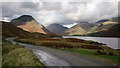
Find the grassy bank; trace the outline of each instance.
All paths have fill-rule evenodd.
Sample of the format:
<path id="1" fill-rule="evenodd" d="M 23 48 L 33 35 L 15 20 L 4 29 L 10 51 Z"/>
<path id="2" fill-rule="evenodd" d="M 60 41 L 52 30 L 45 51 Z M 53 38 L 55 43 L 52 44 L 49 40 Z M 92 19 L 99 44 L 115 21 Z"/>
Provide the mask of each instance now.
<path id="1" fill-rule="evenodd" d="M 111 47 L 103 46 L 102 47 L 102 43 L 100 43 L 92 41 L 88 40 L 90 41 L 83 40 L 81 39 L 69 38 L 65 39 L 61 38 L 57 39 L 59 38 L 53 39 L 32 39 L 20 38 L 15 40 L 20 42 L 32 44 L 39 46 L 44 46 L 48 47 L 55 48 L 62 50 L 71 52 L 86 56 L 88 56 L 92 58 L 96 58 L 96 59 L 100 60 L 116 65 L 118 64 L 118 59 L 120 55 L 119 51 L 118 53 L 119 50 L 115 50 L 110 48 Z"/>
<path id="2" fill-rule="evenodd" d="M 119 60 L 120 61 L 118 58 L 119 58 L 120 54 L 119 52 L 118 54 L 116 50 L 111 51 L 117 54 L 115 55 L 117 56 L 115 56 L 108 54 L 101 54 L 97 55 L 96 52 L 99 50 L 93 50 L 81 48 L 75 48 L 71 49 L 71 48 L 66 49 L 62 48 L 58 48 L 61 50 L 67 51 L 78 54 L 88 57 L 89 57 L 102 61 L 110 63 L 114 65 L 118 65 L 119 62 L 120 64 Z M 109 54 L 109 51 L 105 51 L 108 52 Z"/>
<path id="3" fill-rule="evenodd" d="M 45 67 L 43 65 L 39 60 L 30 50 L 19 45 L 15 45 L 10 43 L 10 42 L 3 40 L 2 49 L 2 64 L 3 68 L 5 66 L 38 66 Z"/>

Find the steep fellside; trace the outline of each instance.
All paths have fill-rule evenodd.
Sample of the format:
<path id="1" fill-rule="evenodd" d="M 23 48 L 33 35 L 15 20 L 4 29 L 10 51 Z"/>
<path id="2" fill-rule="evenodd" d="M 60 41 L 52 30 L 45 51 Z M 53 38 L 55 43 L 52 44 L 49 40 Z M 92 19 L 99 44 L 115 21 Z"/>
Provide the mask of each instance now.
<path id="1" fill-rule="evenodd" d="M 7 37 L 13 36 L 22 37 L 32 37 L 32 35 L 30 35 L 30 33 L 26 31 L 24 31 L 24 30 L 13 25 L 8 22 L 5 22 L 1 21 L 2 25 L 2 36 Z"/>
<path id="2" fill-rule="evenodd" d="M 48 29 L 54 33 L 58 35 L 61 35 L 62 33 L 63 32 L 68 29 L 68 28 L 56 23 L 52 24 L 51 24 L 47 26 L 47 30 Z"/>
<path id="3" fill-rule="evenodd" d="M 5 37 L 17 37 L 28 38 L 32 38 L 36 39 L 39 38 L 37 39 L 41 38 L 40 39 L 44 38 L 48 38 L 53 37 L 52 35 L 50 35 L 34 32 L 36 33 L 32 33 L 24 30 L 20 28 L 15 26 L 9 22 L 6 22 L 0 21 L 1 24 L 2 22 L 2 36 Z M 56 35 L 53 36 L 57 36 L 58 35 Z"/>
<path id="4" fill-rule="evenodd" d="M 120 29 L 119 31 L 120 27 L 120 24 L 116 24 L 118 25 L 114 25 L 113 27 L 106 31 L 98 34 L 97 36 L 101 36 L 110 37 L 119 37 L 120 39 Z"/>
<path id="5" fill-rule="evenodd" d="M 120 27 L 120 24 L 117 24 L 115 25 L 109 29 L 105 31 L 102 31 L 94 33 L 88 34 L 91 36 L 106 37 L 119 37 L 120 39 L 120 29 L 119 31 Z"/>
<path id="6" fill-rule="evenodd" d="M 95 23 L 80 23 L 65 31 L 64 34 L 67 35 L 90 35 L 90 37 L 92 33 L 92 36 L 96 36 L 99 32 L 100 33 L 104 32 L 110 29 L 117 24 L 118 24 L 119 18 L 118 16 L 118 18 L 104 19 L 99 21 Z"/>
<path id="7" fill-rule="evenodd" d="M 64 32 L 65 35 L 84 35 L 89 34 L 87 33 L 91 30 L 89 29 L 92 28 L 98 25 L 98 23 L 80 23 L 76 25 L 69 29 Z"/>
<path id="8" fill-rule="evenodd" d="M 120 29 L 119 31 L 120 27 L 120 17 L 116 17 L 118 18 L 112 18 L 108 21 L 104 22 L 96 28 L 96 30 L 94 31 L 97 31 L 89 34 L 87 35 L 91 36 L 95 36 L 106 37 L 120 37 L 119 35 L 120 33 Z"/>
<path id="9" fill-rule="evenodd" d="M 45 34 L 52 34 L 52 32 L 51 32 L 42 25 L 37 22 L 32 16 L 28 15 L 23 15 L 19 17 L 20 18 L 14 19 L 12 20 L 11 23 L 16 26 L 21 28 L 26 31 L 33 32 L 37 32 Z"/>
<path id="10" fill-rule="evenodd" d="M 107 21 L 100 23 L 102 24 L 98 26 L 96 30 L 97 32 L 109 30 L 111 28 L 115 25 L 119 23 L 118 22 L 119 17 L 115 17 L 117 18 L 112 18 Z"/>

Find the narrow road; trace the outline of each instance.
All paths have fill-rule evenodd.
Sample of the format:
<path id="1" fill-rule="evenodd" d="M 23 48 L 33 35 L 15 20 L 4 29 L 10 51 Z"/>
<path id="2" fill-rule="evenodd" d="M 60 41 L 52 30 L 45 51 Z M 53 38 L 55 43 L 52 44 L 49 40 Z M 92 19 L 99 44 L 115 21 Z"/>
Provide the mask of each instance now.
<path id="1" fill-rule="evenodd" d="M 75 54 L 68 52 L 67 52 L 60 50 L 50 48 L 41 46 L 37 46 L 29 44 L 17 42 L 13 40 L 18 37 L 13 37 L 11 38 L 7 38 L 5 39 L 13 43 L 14 44 L 18 44 L 25 47 L 26 48 L 28 48 L 33 51 L 33 52 L 45 66 L 61 66 L 59 67 L 66 66 L 113 66 L 111 65 L 94 59 L 90 59 L 90 58 Z"/>

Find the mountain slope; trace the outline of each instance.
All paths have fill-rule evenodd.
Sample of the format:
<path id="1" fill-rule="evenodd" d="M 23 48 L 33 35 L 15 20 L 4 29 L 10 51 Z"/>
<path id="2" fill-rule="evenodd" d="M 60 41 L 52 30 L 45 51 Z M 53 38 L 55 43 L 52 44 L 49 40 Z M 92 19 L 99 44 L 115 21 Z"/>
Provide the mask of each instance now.
<path id="1" fill-rule="evenodd" d="M 119 31 L 120 27 L 120 24 L 117 24 L 113 26 L 109 29 L 104 31 L 100 31 L 95 33 L 91 33 L 87 35 L 92 36 L 105 37 L 119 37 L 120 39 L 120 29 Z"/>
<path id="2" fill-rule="evenodd" d="M 108 19 L 102 19 L 104 20 L 100 20 L 95 23 L 102 23 L 110 20 Z"/>
<path id="3" fill-rule="evenodd" d="M 52 35 L 48 35 L 40 33 L 35 33 L 37 32 L 33 33 L 29 32 L 24 30 L 20 28 L 15 26 L 9 22 L 6 22 L 0 21 L 1 24 L 2 22 L 2 36 L 5 37 L 19 37 L 32 38 L 36 38 L 34 39 L 38 38 L 42 39 L 40 38 L 47 38 L 52 37 Z M 54 36 L 55 36 L 55 35 L 54 34 Z"/>
<path id="4" fill-rule="evenodd" d="M 93 27 L 98 25 L 98 23 L 80 23 L 72 27 L 64 32 L 65 35 L 86 35 L 88 33 L 89 29 Z"/>
<path id="5" fill-rule="evenodd" d="M 97 26 L 96 25 L 97 28 L 92 32 L 96 32 L 103 31 L 107 30 L 111 28 L 115 25 L 117 24 L 117 22 L 107 21 L 108 22 L 104 22 Z"/>
<path id="6" fill-rule="evenodd" d="M 96 36 L 100 36 L 111 37 L 120 37 L 120 29 L 119 31 L 120 27 L 120 24 L 116 24 L 118 25 L 114 25 L 113 27 L 106 31 L 100 33 Z"/>
<path id="7" fill-rule="evenodd" d="M 56 23 L 52 24 L 51 24 L 47 26 L 47 30 L 48 29 L 52 32 L 58 35 L 61 35 L 62 33 L 63 32 L 68 29 L 68 28 Z"/>
<path id="8" fill-rule="evenodd" d="M 87 31 L 80 27 L 76 27 L 78 28 L 73 28 L 69 29 L 64 32 L 64 35 L 83 35 L 87 33 Z"/>
<path id="9" fill-rule="evenodd" d="M 98 23 L 80 23 L 76 26 L 81 27 L 87 31 L 89 31 L 89 29 L 93 27 L 98 25 Z"/>
<path id="10" fill-rule="evenodd" d="M 18 18 L 12 20 L 11 22 L 12 24 L 25 30 L 26 31 L 33 32 L 37 32 L 45 34 L 52 34 L 52 32 L 51 32 L 42 25 L 37 22 L 32 16 L 28 15 L 23 15 Z"/>
<path id="11" fill-rule="evenodd" d="M 67 35 L 92 35 L 90 34 L 95 35 L 97 35 L 95 34 L 101 33 L 110 29 L 117 24 L 118 24 L 119 18 L 118 16 L 118 18 L 104 19 L 99 21 L 95 23 L 80 23 L 65 31 L 64 34 Z"/>
<path id="12" fill-rule="evenodd" d="M 91 36 L 96 36 L 100 37 L 98 36 L 103 37 L 120 37 L 119 35 L 120 33 L 120 29 L 119 31 L 120 27 L 120 17 L 116 17 L 118 18 L 112 18 L 108 20 L 110 21 L 103 22 L 101 25 L 97 27 L 95 31 L 97 31 L 89 34 L 87 35 Z"/>
<path id="13" fill-rule="evenodd" d="M 17 36 L 22 37 L 33 36 L 28 33 L 30 32 L 24 31 L 24 30 L 13 25 L 7 22 L 5 22 L 1 21 L 2 25 L 2 30 L 3 28 L 2 32 L 2 36 L 8 37 L 13 36 Z"/>

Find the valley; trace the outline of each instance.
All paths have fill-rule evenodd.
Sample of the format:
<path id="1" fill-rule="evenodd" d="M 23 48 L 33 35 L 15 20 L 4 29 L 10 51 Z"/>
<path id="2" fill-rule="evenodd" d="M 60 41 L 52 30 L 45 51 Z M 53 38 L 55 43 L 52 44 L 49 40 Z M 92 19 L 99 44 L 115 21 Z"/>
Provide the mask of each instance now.
<path id="1" fill-rule="evenodd" d="M 120 50 L 119 46 L 120 34 L 120 14 L 119 9 L 120 4 L 119 0 L 18 0 L 0 0 L 1 13 L 0 18 L 0 44 L 1 42 L 0 49 L 0 64 L 1 68 L 24 68 L 28 67 L 33 68 L 82 68 L 86 67 L 88 68 L 89 66 L 93 68 L 110 68 L 115 67 L 115 68 L 120 66 Z"/>
<path id="2" fill-rule="evenodd" d="M 49 66 L 60 66 L 58 67 L 65 66 L 85 66 L 83 65 L 90 66 L 115 66 L 119 65 L 118 58 L 120 55 L 118 47 L 117 49 L 112 48 L 109 46 L 105 45 L 106 43 L 90 39 L 91 40 L 83 39 L 79 39 L 72 37 L 65 38 L 61 36 L 65 35 L 69 36 L 70 35 L 77 35 L 92 36 L 96 36 L 99 34 L 92 34 L 92 32 L 106 32 L 110 30 L 114 30 L 115 31 L 119 25 L 119 23 L 107 22 L 101 23 L 103 24 L 97 23 L 80 23 L 70 28 L 63 27 L 62 25 L 58 24 L 51 24 L 51 25 L 46 27 L 37 22 L 32 16 L 28 15 L 23 15 L 18 18 L 14 19 L 10 22 L 7 22 L 1 21 L 2 25 L 2 38 L 3 40 L 7 39 L 6 40 L 2 46 L 5 44 L 6 48 L 2 51 L 6 51 L 6 49 L 16 49 L 16 47 L 21 48 L 22 48 L 22 50 L 30 53 L 27 55 L 32 55 L 34 56 L 33 60 L 29 60 L 31 61 L 30 64 L 32 65 L 29 65 L 29 63 L 22 60 L 23 64 L 19 61 L 13 61 L 17 59 L 11 59 L 12 57 L 12 55 L 8 55 L 14 50 L 10 50 L 5 56 L 3 54 L 3 58 L 5 58 L 3 61 L 3 66 L 21 66 L 21 64 L 24 66 L 40 66 L 44 67 Z M 118 36 L 117 36 L 116 32 L 112 32 L 112 35 L 107 35 L 110 37 L 120 37 Z M 19 50 L 19 48 L 17 52 L 16 50 L 13 54 L 16 53 L 18 54 Z M 16 64 L 15 65 L 11 64 L 10 63 L 10 62 L 14 63 L 16 62 Z M 18 60 L 21 58 L 23 58 L 20 56 L 18 56 Z M 28 58 L 28 56 L 23 57 L 25 58 L 30 59 L 30 57 Z M 9 61 L 7 56 L 11 57 Z M 10 48 L 7 48 L 7 44 L 8 46 Z M 64 56 L 64 55 L 68 55 L 69 56 Z M 101 36 L 103 35 L 99 33 Z M 19 53 L 22 54 L 23 52 Z M 8 41 L 9 43 L 9 44 L 7 43 Z M 72 58 L 70 57 L 71 55 L 72 57 Z M 103 36 L 106 37 L 108 36 Z M 16 37 L 18 38 L 13 38 Z M 75 60 L 70 60 L 73 59 Z"/>

